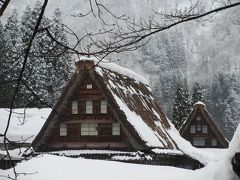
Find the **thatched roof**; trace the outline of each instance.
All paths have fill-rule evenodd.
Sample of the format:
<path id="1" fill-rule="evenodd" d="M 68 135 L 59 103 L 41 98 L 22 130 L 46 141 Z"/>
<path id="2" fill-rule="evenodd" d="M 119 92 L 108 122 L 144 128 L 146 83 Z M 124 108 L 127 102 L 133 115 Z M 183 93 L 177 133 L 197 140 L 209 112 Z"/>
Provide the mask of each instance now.
<path id="1" fill-rule="evenodd" d="M 142 150 L 154 148 L 179 150 L 178 149 L 177 145 L 167 132 L 172 127 L 156 101 L 153 97 L 146 80 L 130 70 L 121 67 L 112 63 L 96 63 L 95 61 L 87 60 L 81 60 L 75 64 L 78 68 L 66 87 L 46 122 L 32 144 L 36 151 L 50 136 L 52 127 L 60 120 L 65 108 L 70 100 L 71 96 L 85 76 L 90 76 L 101 91 L 110 106 L 112 111 L 121 125 L 125 133 L 128 137 L 132 146 L 137 150 Z"/>
<path id="2" fill-rule="evenodd" d="M 217 125 L 214 120 L 209 113 L 206 108 L 206 106 L 205 104 L 201 102 L 196 102 L 198 103 L 195 103 L 192 110 L 182 125 L 179 130 L 180 134 L 182 135 L 186 132 L 189 127 L 191 123 L 194 119 L 197 113 L 201 113 L 206 121 L 209 125 L 209 126 L 216 136 L 216 137 L 220 143 L 221 143 L 223 147 L 228 147 L 228 142 L 224 136 L 222 132 Z"/>

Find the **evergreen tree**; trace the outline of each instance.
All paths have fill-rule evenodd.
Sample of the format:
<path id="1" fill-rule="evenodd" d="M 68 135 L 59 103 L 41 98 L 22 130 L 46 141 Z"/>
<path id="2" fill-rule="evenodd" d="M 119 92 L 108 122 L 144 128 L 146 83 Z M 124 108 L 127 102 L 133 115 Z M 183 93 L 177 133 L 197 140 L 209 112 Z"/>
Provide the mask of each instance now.
<path id="1" fill-rule="evenodd" d="M 172 121 L 176 128 L 179 129 L 186 118 L 190 112 L 190 106 L 189 99 L 189 95 L 187 90 L 184 91 L 182 87 L 180 86 L 179 86 L 176 91 L 174 101 L 173 107 L 172 120 L 174 121 Z"/>
<path id="2" fill-rule="evenodd" d="M 1 68 L 0 75 L 0 107 L 6 107 L 6 103 L 8 100 L 7 101 L 6 97 L 8 93 L 8 89 L 6 84 L 2 84 L 2 82 L 5 82 L 8 78 L 7 79 L 8 68 L 9 68 L 6 61 L 6 54 L 8 50 L 7 47 L 6 40 L 4 34 L 4 30 L 1 21 L 0 22 L 0 55 L 1 53 L 0 60 L 0 70 Z"/>
<path id="3" fill-rule="evenodd" d="M 28 87 L 30 87 L 33 92 L 38 95 L 38 98 L 50 105 L 54 105 L 60 93 L 61 93 L 62 87 L 68 79 L 70 73 L 71 65 L 71 57 L 65 51 L 65 49 L 60 46 L 54 41 L 49 37 L 45 31 L 40 31 L 36 36 L 33 42 L 32 46 L 31 51 L 24 75 L 24 80 Z M 37 19 L 36 18 L 41 8 L 41 4 L 38 0 L 32 10 L 28 5 L 21 19 L 21 33 L 22 41 L 23 45 L 27 45 Z M 62 43 L 67 45 L 67 38 L 62 24 L 61 13 L 59 9 L 55 9 L 52 21 L 44 16 L 39 27 L 43 28 L 48 27 L 53 35 L 55 39 Z M 37 98 L 26 87 L 21 89 L 21 92 L 24 92 L 24 102 L 25 104 L 33 101 Z M 40 107 L 44 106 L 38 100 L 29 106 L 36 106 Z"/>
<path id="4" fill-rule="evenodd" d="M 49 96 L 52 97 L 52 102 L 50 102 L 50 104 L 54 104 L 58 98 L 61 92 L 63 86 L 67 81 L 68 80 L 71 69 L 72 60 L 70 55 L 66 53 L 64 48 L 58 45 L 51 39 L 49 48 L 48 49 L 47 56 L 48 56 L 46 60 L 48 69 L 47 72 L 48 73 L 47 77 L 51 77 L 47 80 L 47 88 Z M 60 42 L 66 45 L 68 45 L 66 34 L 64 32 L 64 28 L 62 22 L 61 12 L 59 9 L 55 9 L 50 30 L 53 35 L 54 33 L 54 38 Z"/>
<path id="5" fill-rule="evenodd" d="M 195 83 L 192 89 L 192 107 L 196 102 L 200 101 L 203 102 L 204 101 L 200 86 L 199 85 L 198 83 Z"/>
<path id="6" fill-rule="evenodd" d="M 21 54 L 22 56 L 21 49 L 21 41 L 20 36 L 18 14 L 16 9 L 14 9 L 12 13 L 7 20 L 6 24 L 4 27 L 4 34 L 5 44 L 6 50 L 5 50 L 2 64 L 4 64 L 3 75 L 2 79 L 6 82 L 6 81 L 10 81 L 15 80 L 18 76 L 20 72 L 21 64 Z M 1 98 L 3 107 L 9 107 L 14 88 L 16 85 L 15 81 L 11 83 L 7 83 L 1 86 L 1 88 L 5 89 L 7 91 Z M 21 96 L 16 96 L 19 97 Z M 16 103 L 15 106 L 17 105 Z"/>

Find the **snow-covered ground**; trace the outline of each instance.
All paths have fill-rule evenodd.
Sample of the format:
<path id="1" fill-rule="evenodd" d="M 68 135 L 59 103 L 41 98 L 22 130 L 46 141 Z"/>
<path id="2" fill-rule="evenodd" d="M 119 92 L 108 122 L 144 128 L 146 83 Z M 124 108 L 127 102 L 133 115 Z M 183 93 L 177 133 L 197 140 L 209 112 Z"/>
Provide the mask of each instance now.
<path id="1" fill-rule="evenodd" d="M 189 170 L 166 166 L 159 166 L 143 165 L 123 163 L 121 162 L 97 160 L 91 160 L 79 158 L 70 158 L 62 156 L 50 155 L 40 155 L 29 160 L 18 164 L 16 167 L 17 172 L 22 173 L 18 176 L 18 180 L 51 180 L 55 179 L 60 180 L 64 180 L 68 179 L 75 180 L 81 179 L 88 180 L 93 180 L 97 179 L 102 180 L 126 180 L 130 179 L 143 180 L 177 180 L 181 179 L 188 180 L 239 180 L 232 170 L 231 161 L 235 153 L 240 151 L 240 126 L 239 126 L 227 150 L 222 151 L 222 150 L 201 149 L 200 152 L 205 152 L 209 156 L 215 154 L 218 158 L 208 163 L 204 168 L 197 170 Z M 13 169 L 7 170 L 0 170 L 0 179 L 5 180 L 9 176 L 13 177 Z M 198 153 L 196 152 L 192 149 L 193 153 Z"/>
<path id="2" fill-rule="evenodd" d="M 47 154 L 43 154 L 26 161 L 23 161 L 16 166 L 16 171 L 19 172 L 18 180 L 51 180 L 55 179 L 60 180 L 64 180 L 69 179 L 74 180 L 76 179 L 93 180 L 97 179 L 102 180 L 126 180 L 130 179 L 143 180 L 177 180 L 181 179 L 188 180 L 239 180 L 232 170 L 231 162 L 232 158 L 236 152 L 240 152 L 240 126 L 239 126 L 227 150 L 205 149 L 199 149 L 192 147 L 190 143 L 180 137 L 178 133 L 175 129 L 171 128 L 168 132 L 176 141 L 180 149 L 186 154 L 197 159 L 207 165 L 203 168 L 198 170 L 190 170 L 166 166 L 157 166 L 133 164 L 111 161 L 97 160 L 93 160 L 78 158 L 72 158 Z M 0 180 L 6 180 L 10 177 L 15 177 L 12 168 L 7 170 L 0 170 Z M 13 133 L 14 134 L 18 132 L 23 132 L 23 126 L 19 129 L 10 126 L 9 134 Z M 9 153 L 16 158 L 19 154 L 19 151 L 14 150 Z M 26 131 L 33 132 L 27 125 L 24 130 Z M 41 116 L 42 118 L 42 113 L 37 113 L 37 108 L 33 118 L 37 114 Z M 46 109 L 45 115 L 48 115 L 50 111 Z M 20 120 L 19 119 L 14 116 L 15 122 Z M 36 122 L 36 126 L 39 126 L 40 121 Z M 4 151 L 0 151 L 1 154 L 4 154 Z M 45 117 L 41 123 L 45 122 Z M 33 131 L 39 131 L 39 128 Z"/>
<path id="3" fill-rule="evenodd" d="M 18 180 L 68 180 L 66 179 L 77 180 L 81 179 L 88 180 L 93 180 L 97 179 L 102 180 L 126 180 L 130 179 L 139 180 L 180 180 L 178 179 L 191 180 L 235 180 L 230 169 L 226 168 L 228 171 L 224 170 L 224 174 L 220 172 L 222 164 L 221 162 L 217 162 L 207 165 L 206 167 L 199 170 L 189 170 L 178 168 L 166 166 L 159 166 L 141 165 L 124 163 L 112 161 L 94 160 L 90 160 L 78 158 L 70 158 L 51 155 L 41 155 L 28 161 L 23 162 L 18 164 L 16 168 L 17 172 L 31 173 L 28 175 L 19 175 Z M 9 169 L 4 171 L 0 169 L 0 175 L 9 176 L 7 175 L 13 176 L 13 170 Z M 2 180 L 7 179 L 0 176 Z M 226 164 L 224 167 L 228 165 Z"/>
<path id="4" fill-rule="evenodd" d="M 47 118 L 51 111 L 51 109 L 49 108 L 38 109 L 36 108 L 30 108 L 26 109 L 14 109 L 14 111 L 11 118 L 9 129 L 7 135 L 8 139 L 16 141 L 31 143 L 32 141 L 38 133 L 45 122 Z M 9 109 L 0 108 L 0 123 L 1 121 L 0 129 L 0 133 L 4 132 L 6 127 L 9 114 Z M 2 138 L 0 138 L 0 143 L 2 142 Z"/>

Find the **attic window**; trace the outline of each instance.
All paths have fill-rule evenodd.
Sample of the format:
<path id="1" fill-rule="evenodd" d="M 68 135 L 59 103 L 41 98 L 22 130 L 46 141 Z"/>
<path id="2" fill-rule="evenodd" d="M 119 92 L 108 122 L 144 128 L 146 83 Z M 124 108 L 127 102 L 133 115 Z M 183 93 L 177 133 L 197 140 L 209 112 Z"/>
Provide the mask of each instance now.
<path id="1" fill-rule="evenodd" d="M 78 101 L 72 101 L 72 114 L 78 114 Z"/>
<path id="2" fill-rule="evenodd" d="M 92 114 L 93 112 L 93 101 L 86 101 L 86 114 Z"/>
<path id="3" fill-rule="evenodd" d="M 120 124 L 118 123 L 113 123 L 112 126 L 112 135 L 120 135 Z"/>
<path id="4" fill-rule="evenodd" d="M 197 121 L 200 121 L 201 119 L 200 115 L 199 117 L 198 115 L 196 118 Z"/>
<path id="5" fill-rule="evenodd" d="M 67 125 L 65 123 L 61 123 L 60 126 L 60 136 L 67 136 Z"/>
<path id="6" fill-rule="evenodd" d="M 191 125 L 190 128 L 190 133 L 196 133 L 196 126 L 195 125 Z"/>
<path id="7" fill-rule="evenodd" d="M 217 146 L 217 139 L 215 138 L 214 137 L 211 141 L 211 145 L 213 146 Z"/>
<path id="8" fill-rule="evenodd" d="M 93 85 L 92 87 L 92 84 L 87 84 L 87 89 L 92 89 Z"/>
<path id="9" fill-rule="evenodd" d="M 102 100 L 101 103 L 101 114 L 103 114 L 107 113 L 107 101 L 106 100 Z"/>
<path id="10" fill-rule="evenodd" d="M 98 134 L 98 129 L 97 131 L 98 125 L 97 123 L 82 123 L 81 126 L 81 136 L 97 136 Z"/>
<path id="11" fill-rule="evenodd" d="M 206 133 L 204 134 L 208 133 L 208 126 L 207 125 L 203 125 L 202 128 L 202 133 Z"/>

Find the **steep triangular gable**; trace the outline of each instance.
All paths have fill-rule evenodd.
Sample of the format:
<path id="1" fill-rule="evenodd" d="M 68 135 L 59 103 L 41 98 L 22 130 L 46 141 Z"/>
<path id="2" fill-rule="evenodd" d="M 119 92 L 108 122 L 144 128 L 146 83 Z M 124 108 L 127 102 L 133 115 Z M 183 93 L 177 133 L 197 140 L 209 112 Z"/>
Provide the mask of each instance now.
<path id="1" fill-rule="evenodd" d="M 204 118 L 211 129 L 215 135 L 215 136 L 220 144 L 221 142 L 222 147 L 226 147 L 228 146 L 228 142 L 225 138 L 223 134 L 214 121 L 206 109 L 206 105 L 205 104 L 201 102 L 197 102 L 194 106 L 188 117 L 186 119 L 182 125 L 179 130 L 181 135 L 184 136 L 184 135 L 188 130 L 189 132 L 191 122 L 194 120 L 197 115 L 197 114 L 201 114 Z"/>
<path id="2" fill-rule="evenodd" d="M 108 102 L 111 103 L 111 108 L 116 118 L 122 126 L 125 133 L 128 137 L 133 147 L 138 150 L 142 150 L 155 147 L 166 149 L 178 149 L 173 139 L 169 135 L 165 129 L 170 128 L 169 122 L 152 96 L 147 86 L 138 82 L 131 78 L 117 73 L 99 66 L 94 69 L 90 66 L 89 68 L 79 69 L 72 78 L 67 85 L 50 115 L 40 132 L 35 139 L 32 144 L 35 150 L 47 141 L 51 134 L 51 128 L 61 121 L 61 114 L 63 115 L 67 105 L 73 93 L 79 85 L 86 75 L 90 75 Z"/>

